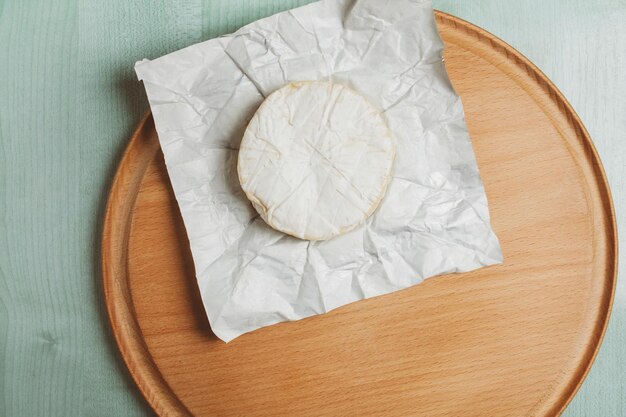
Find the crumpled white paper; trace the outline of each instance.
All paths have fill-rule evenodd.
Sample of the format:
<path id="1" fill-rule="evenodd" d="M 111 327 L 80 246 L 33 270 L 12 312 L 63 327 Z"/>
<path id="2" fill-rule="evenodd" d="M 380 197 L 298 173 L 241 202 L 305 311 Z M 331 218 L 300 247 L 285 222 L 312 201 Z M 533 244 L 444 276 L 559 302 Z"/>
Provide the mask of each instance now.
<path id="1" fill-rule="evenodd" d="M 442 60 L 443 43 L 438 36 L 430 0 L 325 0 L 256 21 L 231 35 L 203 42 L 151 61 L 144 60 L 135 65 L 139 79 L 144 81 L 172 185 L 187 229 L 203 302 L 214 333 L 225 342 L 263 326 L 320 314 L 352 302 L 409 287 L 435 275 L 472 270 L 503 261 L 499 243 L 490 226 L 488 206 L 464 120 L 462 104 L 450 84 Z M 397 148 L 394 175 L 382 204 L 363 227 L 328 241 L 312 242 L 292 238 L 265 225 L 240 189 L 237 173 L 237 152 L 245 127 L 265 96 L 289 82 L 303 80 L 329 80 L 350 86 L 385 111 Z"/>

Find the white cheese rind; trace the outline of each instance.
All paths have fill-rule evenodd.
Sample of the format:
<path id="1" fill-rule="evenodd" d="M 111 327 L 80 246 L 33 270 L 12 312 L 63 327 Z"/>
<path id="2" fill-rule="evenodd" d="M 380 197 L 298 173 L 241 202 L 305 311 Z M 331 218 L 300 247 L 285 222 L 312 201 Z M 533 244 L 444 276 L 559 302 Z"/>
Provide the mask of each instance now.
<path id="1" fill-rule="evenodd" d="M 381 112 L 362 96 L 343 85 L 316 81 L 291 83 L 273 93 L 264 101 L 251 120 L 242 139 L 238 160 L 238 175 L 243 190 L 263 219 L 272 227 L 287 234 L 306 240 L 325 240 L 352 230 L 364 222 L 376 209 L 383 197 L 390 180 L 394 157 L 394 146 L 391 133 Z"/>

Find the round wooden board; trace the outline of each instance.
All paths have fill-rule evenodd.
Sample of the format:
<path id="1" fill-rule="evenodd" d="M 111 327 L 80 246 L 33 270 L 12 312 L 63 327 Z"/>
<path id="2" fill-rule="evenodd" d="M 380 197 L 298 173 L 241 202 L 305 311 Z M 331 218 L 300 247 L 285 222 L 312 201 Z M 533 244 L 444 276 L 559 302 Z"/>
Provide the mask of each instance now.
<path id="1" fill-rule="evenodd" d="M 575 393 L 594 359 L 608 320 L 616 277 L 616 231 L 609 190 L 596 151 L 579 119 L 555 87 L 533 65 L 502 41 L 466 22 L 438 12 L 437 19 L 446 47 L 445 60 L 452 82 L 463 99 L 467 121 L 490 204 L 493 225 L 503 247 L 505 264 L 465 274 L 438 277 L 406 290 L 345 306 L 328 314 L 260 329 L 225 344 L 212 334 L 201 303 L 185 230 L 172 192 L 151 116 L 147 116 L 133 136 L 116 176 L 106 215 L 103 242 L 103 265 L 106 302 L 117 343 L 136 384 L 159 415 L 238 416 L 337 416 L 341 415 L 500 416 L 554 416 L 561 412 Z"/>

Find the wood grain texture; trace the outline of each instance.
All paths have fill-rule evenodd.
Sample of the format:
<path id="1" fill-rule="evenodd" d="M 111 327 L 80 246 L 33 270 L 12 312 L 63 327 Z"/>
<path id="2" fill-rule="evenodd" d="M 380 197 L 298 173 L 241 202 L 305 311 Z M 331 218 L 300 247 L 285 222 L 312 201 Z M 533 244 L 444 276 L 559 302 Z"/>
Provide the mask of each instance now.
<path id="1" fill-rule="evenodd" d="M 80 214 L 80 197 L 72 192 L 78 187 L 79 169 L 78 148 L 68 150 L 76 131 L 75 122 L 64 114 L 64 109 L 76 107 L 76 96 L 62 93 L 70 88 L 78 73 L 72 65 L 76 52 L 76 7 L 68 2 L 39 4 L 3 1 L 0 5 L 0 291 L 0 357 L 0 415 L 41 415 L 63 412 L 65 399 L 82 395 L 81 381 L 83 376 L 80 366 L 73 366 L 83 360 L 80 344 L 82 323 L 85 318 L 81 305 L 85 292 L 72 285 L 81 275 L 80 246 L 73 219 Z M 53 46 L 64 61 L 60 62 L 47 50 Z M 71 157 L 64 161 L 63 152 L 71 152 Z M 59 25 L 66 17 L 69 21 L 66 26 Z"/>
<path id="2" fill-rule="evenodd" d="M 131 381 L 127 382 L 103 311 L 99 257 L 100 223 L 116 162 L 148 105 L 141 85 L 131 69 L 136 59 L 153 58 L 204 39 L 231 31 L 253 20 L 305 3 L 309 0 L 109 0 L 103 3 L 90 0 L 0 0 L 0 416 L 139 416 L 151 414 Z M 517 2 L 496 0 L 434 0 L 435 7 L 469 20 L 501 37 L 536 63 L 562 91 L 584 121 L 601 156 L 612 187 L 621 235 L 626 236 L 626 93 L 626 5 L 623 0 L 526 0 Z M 614 309 L 602 349 L 582 387 L 564 415 L 568 417 L 626 416 L 626 269 L 620 269 Z"/>
<path id="3" fill-rule="evenodd" d="M 626 290 L 626 252 L 623 238 L 626 234 L 626 143 L 623 136 L 626 129 L 626 38 L 626 3 L 622 0 L 571 0 L 546 2 L 537 0 L 512 1 L 482 0 L 463 1 L 453 0 L 434 0 L 435 7 L 467 19 L 500 37 L 524 54 L 552 80 L 568 99 L 588 129 L 604 165 L 613 195 L 622 250 L 619 255 L 620 269 L 613 310 L 607 333 L 598 356 L 581 389 L 563 415 L 567 417 L 603 417 L 626 416 Z"/>
<path id="4" fill-rule="evenodd" d="M 505 264 L 467 274 L 439 277 L 403 291 L 349 305 L 325 315 L 260 329 L 225 345 L 211 334 L 198 294 L 187 240 L 150 118 L 145 120 L 132 140 L 115 179 L 104 228 L 103 253 L 105 292 L 115 335 L 130 372 L 155 410 L 161 415 L 303 415 L 554 416 L 562 411 L 580 384 L 598 348 L 607 321 L 615 281 L 616 241 L 614 218 L 607 186 L 596 154 L 582 124 L 554 86 L 526 60 L 497 39 L 454 18 L 439 16 L 440 29 L 446 45 L 446 64 L 452 80 L 463 99 L 468 122 L 491 207 L 493 223 L 503 245 Z"/>
<path id="5" fill-rule="evenodd" d="M 201 6 L 194 0 L 195 10 L 186 10 L 183 0 L 174 8 L 166 1 L 136 2 L 111 1 L 106 4 L 88 1 L 10 1 L 0 1 L 0 412 L 0 416 L 108 416 L 145 415 L 150 413 L 125 371 L 109 329 L 102 299 L 99 254 L 103 210 L 118 154 L 147 106 L 142 90 L 133 73 L 132 63 L 148 54 L 157 56 L 201 40 Z"/>

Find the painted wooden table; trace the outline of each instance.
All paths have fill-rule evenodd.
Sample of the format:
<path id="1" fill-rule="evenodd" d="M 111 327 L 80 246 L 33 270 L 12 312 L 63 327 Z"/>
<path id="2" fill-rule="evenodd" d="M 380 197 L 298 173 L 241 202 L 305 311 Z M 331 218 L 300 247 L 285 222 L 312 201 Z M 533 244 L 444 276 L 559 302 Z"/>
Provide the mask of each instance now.
<path id="1" fill-rule="evenodd" d="M 141 84 L 136 81 L 131 67 L 137 59 L 155 57 L 201 40 L 227 32 L 257 18 L 307 2 L 283 0 L 167 0 L 41 1 L 0 0 L 0 416 L 123 416 L 150 415 L 150 411 L 128 377 L 109 332 L 103 309 L 98 259 L 102 212 L 113 169 L 127 140 L 147 106 Z M 596 0 L 593 4 L 580 0 L 504 2 L 493 0 L 454 1 L 434 0 L 435 7 L 471 21 L 507 41 L 533 61 L 551 78 L 573 105 L 593 137 L 611 183 L 620 230 L 626 226 L 626 79 L 626 3 L 622 0 Z M 625 416 L 626 408 L 626 275 L 620 272 L 613 313 L 603 347 L 582 388 L 564 415 L 569 416 Z"/>

